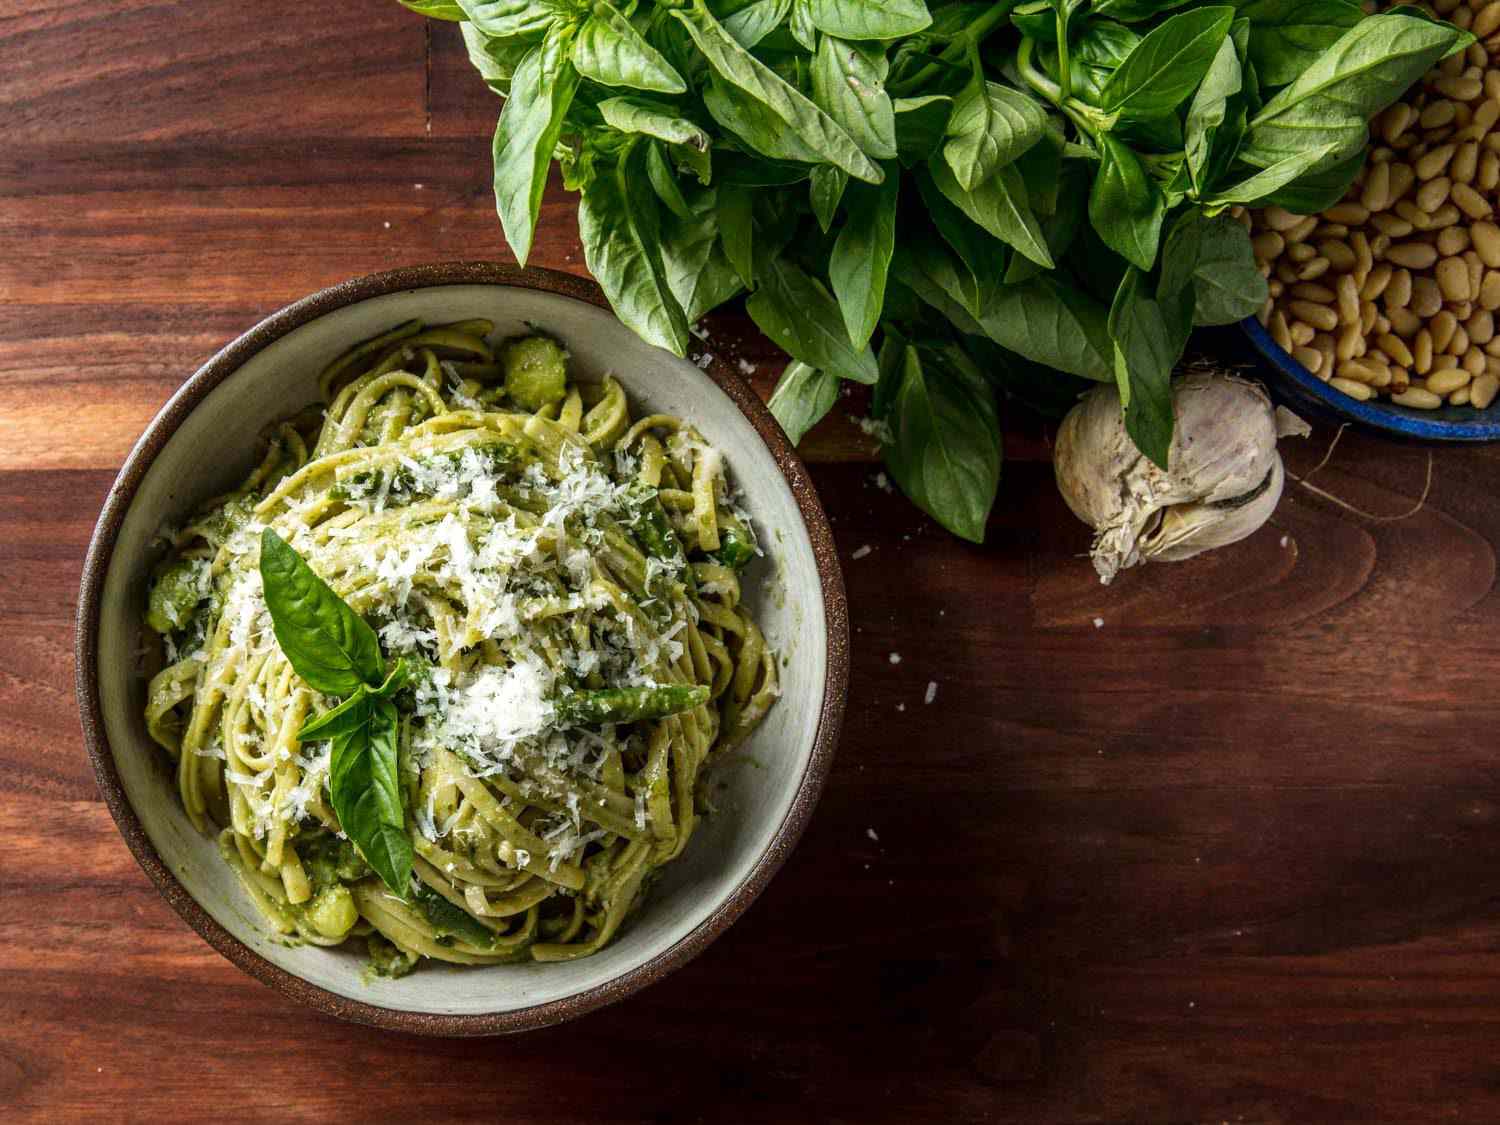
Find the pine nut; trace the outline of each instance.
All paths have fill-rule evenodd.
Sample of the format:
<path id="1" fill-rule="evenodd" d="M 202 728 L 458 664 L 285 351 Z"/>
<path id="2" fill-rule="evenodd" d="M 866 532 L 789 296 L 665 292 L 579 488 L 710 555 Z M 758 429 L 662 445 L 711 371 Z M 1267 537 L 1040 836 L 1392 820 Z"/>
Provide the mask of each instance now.
<path id="1" fill-rule="evenodd" d="M 1410 105 L 1399 102 L 1389 107 L 1381 117 L 1380 134 L 1388 144 L 1394 144 L 1405 132 L 1417 114 Z"/>
<path id="2" fill-rule="evenodd" d="M 1430 130 L 1444 127 L 1452 123 L 1457 109 L 1452 102 L 1447 100 L 1440 100 L 1431 103 L 1422 110 L 1418 120 L 1421 128 Z M 1476 90 L 1475 97 L 1480 92 Z"/>
<path id="3" fill-rule="evenodd" d="M 1315 331 L 1311 326 L 1300 320 L 1295 320 L 1290 327 L 1290 333 L 1294 347 L 1310 344 L 1314 337 Z"/>
<path id="4" fill-rule="evenodd" d="M 1355 231 L 1349 237 L 1349 244 L 1353 249 L 1356 257 L 1356 261 L 1352 272 L 1357 286 L 1362 285 L 1374 264 L 1373 255 L 1369 242 L 1363 231 Z"/>
<path id="5" fill-rule="evenodd" d="M 1480 97 L 1483 91 L 1483 84 L 1479 79 L 1462 77 L 1444 77 L 1434 83 L 1432 87 L 1446 98 L 1461 102 L 1472 101 Z M 1452 120 L 1453 112 L 1456 108 L 1450 103 L 1446 122 Z M 1423 122 L 1425 128 L 1425 112 Z"/>
<path id="6" fill-rule="evenodd" d="M 1447 176 L 1441 176 L 1428 181 L 1418 190 L 1416 198 L 1417 206 L 1429 215 L 1438 210 L 1441 205 L 1447 201 L 1453 183 Z"/>
<path id="7" fill-rule="evenodd" d="M 1391 334 L 1384 334 L 1376 339 L 1376 346 L 1396 363 L 1405 366 L 1412 366 L 1414 357 L 1403 340 Z"/>
<path id="8" fill-rule="evenodd" d="M 1433 343 L 1430 331 L 1425 327 L 1418 330 L 1413 340 L 1412 351 L 1414 359 L 1413 368 L 1418 374 L 1425 374 L 1431 369 L 1433 354 Z"/>
<path id="9" fill-rule="evenodd" d="M 1408 308 L 1400 308 L 1391 311 L 1389 315 L 1390 328 L 1396 335 L 1407 338 L 1411 337 L 1420 329 L 1422 322 L 1421 318 L 1414 312 Z"/>
<path id="10" fill-rule="evenodd" d="M 1367 401 L 1374 396 L 1374 391 L 1369 387 L 1361 383 L 1335 377 L 1330 380 L 1330 385 L 1334 387 L 1350 397 L 1360 401 Z"/>
<path id="11" fill-rule="evenodd" d="M 1452 201 L 1468 216 L 1475 219 L 1485 218 L 1494 212 L 1492 205 L 1472 187 L 1466 183 L 1456 183 L 1451 186 Z"/>
<path id="12" fill-rule="evenodd" d="M 1360 319 L 1360 306 L 1358 290 L 1352 275 L 1346 274 L 1339 278 L 1336 288 L 1340 322 L 1345 325 L 1358 326 Z"/>
<path id="13" fill-rule="evenodd" d="M 1363 300 L 1373 301 L 1380 297 L 1392 280 L 1393 270 L 1389 264 L 1379 263 L 1372 268 L 1360 290 L 1360 295 Z"/>
<path id="14" fill-rule="evenodd" d="M 1485 39 L 1500 29 L 1500 4 L 1491 3 L 1481 7 L 1475 6 L 1475 15 L 1470 29 L 1477 39 Z"/>
<path id="15" fill-rule="evenodd" d="M 1323 357 L 1321 351 L 1311 347 L 1304 346 L 1295 348 L 1292 354 L 1295 359 L 1312 374 L 1317 375 L 1322 367 Z"/>
<path id="16" fill-rule="evenodd" d="M 1449 311 L 1443 310 L 1433 317 L 1428 326 L 1432 337 L 1434 352 L 1439 353 L 1447 352 L 1458 327 L 1456 319 Z"/>
<path id="17" fill-rule="evenodd" d="M 1337 375 L 1345 380 L 1373 385 L 1380 376 L 1380 369 L 1379 365 L 1360 359 L 1351 359 L 1338 364 Z"/>
<path id="18" fill-rule="evenodd" d="M 1261 212 L 1262 220 L 1271 231 L 1283 232 L 1301 223 L 1304 217 L 1292 213 L 1280 207 L 1272 206 Z"/>
<path id="19" fill-rule="evenodd" d="M 1436 280 L 1444 299 L 1454 302 L 1466 301 L 1470 299 L 1469 271 L 1466 264 L 1460 257 L 1447 257 L 1438 262 L 1435 271 Z"/>
<path id="20" fill-rule="evenodd" d="M 1370 224 L 1383 234 L 1394 239 L 1403 238 L 1411 234 L 1414 229 L 1411 223 L 1390 212 L 1371 214 Z M 1500 164 L 1500 155 L 1495 158 Z"/>
<path id="21" fill-rule="evenodd" d="M 1314 302 L 1320 304 L 1332 304 L 1335 300 L 1335 291 L 1321 284 L 1314 282 L 1303 282 L 1292 286 L 1289 292 L 1293 298 Z"/>
<path id="22" fill-rule="evenodd" d="M 1473 247 L 1485 265 L 1492 269 L 1500 268 L 1500 226 L 1488 221 L 1482 221 L 1472 224 L 1470 230 Z"/>
<path id="23" fill-rule="evenodd" d="M 1461 218 L 1461 213 L 1458 207 L 1449 201 L 1427 216 L 1428 224 L 1428 230 L 1437 231 L 1459 222 Z"/>
<path id="24" fill-rule="evenodd" d="M 1455 369 L 1451 368 L 1440 371 L 1436 371 L 1427 376 L 1426 383 L 1427 390 L 1436 395 L 1447 395 L 1470 382 L 1473 376 L 1467 371 L 1460 368 Z"/>
<path id="25" fill-rule="evenodd" d="M 1487 358 L 1481 349 L 1472 349 L 1464 354 L 1461 366 L 1472 376 L 1483 374 L 1487 368 Z"/>
<path id="26" fill-rule="evenodd" d="M 1382 320 L 1376 306 L 1373 301 L 1362 301 L 1361 306 L 1361 330 L 1364 335 L 1368 336 Z M 1388 330 L 1388 323 L 1380 330 Z"/>
<path id="27" fill-rule="evenodd" d="M 1322 276 L 1330 269 L 1331 263 L 1326 257 L 1316 256 L 1306 261 L 1298 272 L 1298 277 L 1303 280 L 1312 280 Z"/>
<path id="28" fill-rule="evenodd" d="M 1343 273 L 1352 270 L 1357 262 L 1357 257 L 1354 251 L 1347 243 L 1333 239 L 1327 239 L 1317 243 L 1318 254 L 1329 261 L 1330 265 L 1335 271 Z"/>
<path id="29" fill-rule="evenodd" d="M 1284 313 L 1277 309 L 1270 315 L 1268 327 L 1273 340 L 1283 351 L 1290 352 L 1293 347 L 1289 328 Z"/>
<path id="30" fill-rule="evenodd" d="M 1449 143 L 1440 146 L 1426 153 L 1418 159 L 1414 167 L 1417 178 L 1426 181 L 1440 175 L 1447 166 L 1455 151 L 1455 144 Z M 1372 207 L 1372 211 L 1386 209 Z M 1387 188 L 1389 185 L 1389 175 L 1387 175 Z"/>
<path id="31" fill-rule="evenodd" d="M 1435 409 L 1442 405 L 1442 399 L 1429 391 L 1420 388 L 1410 387 L 1404 391 L 1391 396 L 1392 402 L 1406 407 L 1420 409 Z"/>
<path id="32" fill-rule="evenodd" d="M 1378 212 L 1387 209 L 1394 201 L 1390 192 L 1391 183 L 1389 164 L 1378 164 L 1368 174 L 1361 190 L 1360 203 L 1370 212 Z M 1289 229 L 1290 223 L 1286 228 L 1275 225 L 1282 220 L 1279 215 L 1274 222 L 1269 216 L 1269 212 L 1278 209 L 1267 208 L 1265 221 L 1274 230 L 1282 230 Z"/>
<path id="33" fill-rule="evenodd" d="M 1475 380 L 1471 388 L 1470 402 L 1475 408 L 1484 409 L 1490 406 L 1500 391 L 1500 379 L 1493 375 L 1487 374 Z"/>
<path id="34" fill-rule="evenodd" d="M 1286 244 L 1280 233 L 1273 230 L 1268 230 L 1256 235 L 1252 240 L 1252 246 L 1255 256 L 1259 259 L 1268 261 L 1273 260 L 1282 254 Z"/>
<path id="35" fill-rule="evenodd" d="M 1370 219 L 1370 211 L 1355 201 L 1345 201 L 1336 204 L 1323 212 L 1323 218 L 1332 223 L 1348 224 L 1352 226 L 1361 225 Z"/>
<path id="36" fill-rule="evenodd" d="M 1447 228 L 1440 232 L 1435 243 L 1438 253 L 1445 257 L 1461 254 L 1470 247 L 1470 235 L 1465 228 L 1456 226 Z"/>
<path id="37" fill-rule="evenodd" d="M 1297 224 L 1283 232 L 1283 236 L 1288 244 L 1299 243 L 1311 235 L 1317 226 L 1318 220 L 1316 216 L 1307 216 Z"/>
<path id="38" fill-rule="evenodd" d="M 1316 257 L 1316 248 L 1304 242 L 1298 242 L 1287 246 L 1284 257 L 1293 263 L 1299 266 Z"/>
<path id="39" fill-rule="evenodd" d="M 1412 269 L 1426 269 L 1431 267 L 1438 261 L 1438 250 L 1430 244 L 1415 242 L 1405 242 L 1393 246 L 1385 253 L 1385 258 L 1396 265 Z"/>
<path id="40" fill-rule="evenodd" d="M 1449 405 L 1458 406 L 1468 405 L 1470 400 L 1470 387 L 1466 386 L 1459 389 L 1446 397 Z"/>
<path id="41" fill-rule="evenodd" d="M 1395 271 L 1385 290 L 1384 299 L 1385 306 L 1388 314 L 1394 308 L 1404 308 L 1409 305 L 1412 292 L 1412 281 L 1411 274 L 1406 269 L 1400 269 Z"/>
<path id="42" fill-rule="evenodd" d="M 1392 201 L 1402 198 L 1414 185 L 1417 179 L 1416 171 L 1411 164 L 1403 162 L 1398 162 L 1390 164 L 1389 187 Z"/>
<path id="43" fill-rule="evenodd" d="M 1474 313 L 1466 320 L 1464 325 L 1471 343 L 1481 346 L 1490 342 L 1494 337 L 1494 321 L 1493 312 L 1488 310 L 1481 310 Z"/>
<path id="44" fill-rule="evenodd" d="M 1480 191 L 1493 192 L 1500 184 L 1500 157 L 1492 152 L 1486 152 L 1480 158 L 1475 182 Z"/>
<path id="45" fill-rule="evenodd" d="M 1288 306 L 1289 310 L 1300 320 L 1320 331 L 1331 331 L 1337 327 L 1338 319 L 1333 309 L 1327 306 L 1301 300 L 1292 300 Z"/>
<path id="46" fill-rule="evenodd" d="M 1409 306 L 1412 312 L 1420 318 L 1430 318 L 1443 308 L 1443 294 L 1437 283 L 1431 278 L 1423 276 L 1414 279 L 1412 285 L 1412 299 Z"/>
<path id="47" fill-rule="evenodd" d="M 1473 181 L 1477 169 L 1479 146 L 1475 141 L 1469 141 L 1460 145 L 1450 166 L 1450 176 L 1453 181 L 1467 184 Z"/>

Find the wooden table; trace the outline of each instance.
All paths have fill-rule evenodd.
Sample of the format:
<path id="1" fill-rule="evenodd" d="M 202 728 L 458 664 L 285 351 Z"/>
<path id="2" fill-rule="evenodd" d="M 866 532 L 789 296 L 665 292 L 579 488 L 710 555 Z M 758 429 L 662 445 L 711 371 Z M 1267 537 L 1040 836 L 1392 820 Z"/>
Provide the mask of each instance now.
<path id="1" fill-rule="evenodd" d="M 389 0 L 75 4 L 7 2 L 0 14 L 0 725 L 0 1118 L 45 1120 L 476 1118 L 547 1122 L 1500 1120 L 1500 786 L 1496 673 L 1500 652 L 1500 450 L 1439 450 L 1426 506 L 1402 522 L 1367 521 L 1293 486 L 1271 525 L 1239 548 L 1098 585 L 1081 554 L 1088 540 L 1053 488 L 1044 428 L 1015 416 L 1001 498 L 984 548 L 960 544 L 877 484 L 868 440 L 841 415 L 805 446 L 844 555 L 855 633 L 854 684 L 840 756 L 817 817 L 790 863 L 746 917 L 693 964 L 632 1000 L 561 1028 L 502 1041 L 423 1041 L 340 1024 L 299 1009 L 222 961 L 165 906 L 129 855 L 96 793 L 72 702 L 71 624 L 82 551 L 113 474 L 145 421 L 205 356 L 266 313 L 320 286 L 397 264 L 506 255 L 490 201 L 488 139 L 498 104 L 470 72 L 455 29 L 428 26 Z M 1428 451 L 1348 435 L 1319 482 L 1370 513 L 1402 513 L 1422 489 Z M 570 199 L 556 184 L 547 197 L 534 262 L 581 272 Z M 712 347 L 750 362 L 767 392 L 777 361 L 739 313 L 712 320 Z M 1328 429 L 1288 449 L 1300 475 L 1328 448 Z"/>

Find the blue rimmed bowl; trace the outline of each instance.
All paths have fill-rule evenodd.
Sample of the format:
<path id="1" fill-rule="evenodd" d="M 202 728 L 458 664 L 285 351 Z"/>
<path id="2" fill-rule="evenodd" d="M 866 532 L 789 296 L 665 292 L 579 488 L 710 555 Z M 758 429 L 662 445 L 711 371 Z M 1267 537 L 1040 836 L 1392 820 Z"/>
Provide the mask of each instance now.
<path id="1" fill-rule="evenodd" d="M 1382 400 L 1359 402 L 1319 379 L 1276 343 L 1266 328 L 1253 317 L 1244 319 L 1240 325 L 1251 346 L 1275 372 L 1274 388 L 1280 397 L 1301 414 L 1314 418 L 1352 422 L 1383 433 L 1417 440 L 1451 442 L 1482 442 L 1500 440 L 1500 402 L 1482 411 L 1468 406 L 1444 406 L 1434 410 L 1411 409 Z"/>

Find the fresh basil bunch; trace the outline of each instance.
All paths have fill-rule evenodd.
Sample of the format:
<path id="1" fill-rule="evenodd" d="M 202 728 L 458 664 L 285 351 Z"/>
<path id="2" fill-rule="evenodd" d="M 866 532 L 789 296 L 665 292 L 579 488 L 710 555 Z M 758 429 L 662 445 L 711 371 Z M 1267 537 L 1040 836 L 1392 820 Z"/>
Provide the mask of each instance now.
<path id="1" fill-rule="evenodd" d="M 617 7 L 608 0 L 401 0 L 429 17 L 459 20 L 475 68 L 505 101 L 494 139 L 494 185 L 500 220 L 516 258 L 526 261 L 550 161 L 581 196 L 578 221 L 587 262 L 621 319 L 649 341 L 684 355 L 692 320 L 743 291 L 754 322 L 792 357 L 771 406 L 794 440 L 831 408 L 841 379 L 873 385 L 888 467 L 907 495 L 961 537 L 981 539 L 1000 475 L 996 387 L 1033 403 L 1066 401 L 1078 380 L 1118 381 L 1129 433 L 1144 454 L 1164 465 L 1173 429 L 1169 380 L 1193 325 L 1229 323 L 1255 312 L 1268 296 L 1243 228 L 1224 211 L 1233 205 L 1279 204 L 1302 213 L 1331 205 L 1358 175 L 1369 120 L 1440 59 L 1472 42 L 1468 34 L 1407 7 L 1368 17 L 1353 0 L 1245 0 L 1233 6 L 1184 0 L 1003 0 L 997 3 L 903 0 L 645 0 Z"/>
<path id="2" fill-rule="evenodd" d="M 331 740 L 329 798 L 343 830 L 390 889 L 405 899 L 410 894 L 413 848 L 406 829 L 398 770 L 398 714 L 391 697 L 404 684 L 407 669 L 403 660 L 387 670 L 375 632 L 310 568 L 296 551 L 269 527 L 262 534 L 259 568 L 276 639 L 293 670 L 310 687 L 324 694 L 345 697 L 336 707 L 302 726 L 297 738 L 301 742 Z"/>

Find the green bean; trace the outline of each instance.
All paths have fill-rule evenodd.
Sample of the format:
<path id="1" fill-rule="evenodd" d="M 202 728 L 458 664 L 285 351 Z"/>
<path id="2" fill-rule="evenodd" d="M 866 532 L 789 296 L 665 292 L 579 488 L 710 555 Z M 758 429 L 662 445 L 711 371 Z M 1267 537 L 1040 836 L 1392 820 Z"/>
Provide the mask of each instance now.
<path id="1" fill-rule="evenodd" d="M 701 706 L 708 700 L 709 688 L 704 685 L 655 685 L 651 686 L 578 692 L 559 697 L 555 702 L 558 719 L 568 725 L 603 724 L 623 723 L 662 718 Z"/>

